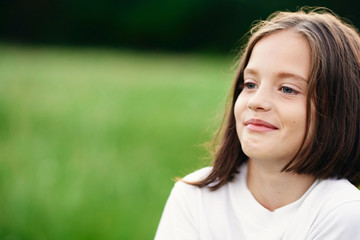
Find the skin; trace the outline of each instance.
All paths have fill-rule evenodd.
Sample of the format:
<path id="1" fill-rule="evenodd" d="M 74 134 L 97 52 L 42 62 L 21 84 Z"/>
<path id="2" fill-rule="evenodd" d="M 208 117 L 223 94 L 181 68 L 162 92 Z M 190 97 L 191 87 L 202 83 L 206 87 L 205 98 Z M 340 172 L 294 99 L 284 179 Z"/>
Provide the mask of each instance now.
<path id="1" fill-rule="evenodd" d="M 312 176 L 281 172 L 286 163 L 292 159 L 298 150 L 305 135 L 306 119 L 306 97 L 311 63 L 310 48 L 306 39 L 298 33 L 288 30 L 282 30 L 262 38 L 254 47 L 244 73 L 244 89 L 238 97 L 234 110 L 237 133 L 244 153 L 249 157 L 247 183 L 249 189 L 257 201 L 268 210 L 272 211 L 297 200 L 302 196 L 315 180 Z"/>

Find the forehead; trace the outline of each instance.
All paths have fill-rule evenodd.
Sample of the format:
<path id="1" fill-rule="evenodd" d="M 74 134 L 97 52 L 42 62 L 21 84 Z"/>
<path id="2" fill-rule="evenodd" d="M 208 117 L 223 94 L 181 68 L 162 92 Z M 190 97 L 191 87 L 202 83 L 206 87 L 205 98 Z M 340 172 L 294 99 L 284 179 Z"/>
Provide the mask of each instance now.
<path id="1" fill-rule="evenodd" d="M 261 38 L 255 45 L 251 51 L 249 60 L 245 69 L 245 73 L 250 69 L 257 72 L 260 74 L 280 74 L 278 73 L 293 74 L 307 80 L 310 74 L 311 62 L 310 46 L 306 38 L 302 35 L 293 31 L 287 30 L 281 30 Z"/>

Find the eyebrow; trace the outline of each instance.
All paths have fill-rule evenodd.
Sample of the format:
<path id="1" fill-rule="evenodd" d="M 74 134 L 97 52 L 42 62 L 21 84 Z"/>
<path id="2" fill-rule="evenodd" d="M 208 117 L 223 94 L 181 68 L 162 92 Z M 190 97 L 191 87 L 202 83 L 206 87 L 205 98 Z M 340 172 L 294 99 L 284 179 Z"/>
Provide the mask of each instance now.
<path id="1" fill-rule="evenodd" d="M 298 75 L 293 73 L 283 72 L 279 72 L 275 74 L 276 77 L 281 78 L 292 78 L 296 80 L 304 81 L 304 82 L 308 83 L 308 80 Z M 259 74 L 257 73 L 259 72 L 254 69 L 249 68 L 245 68 L 244 70 L 244 74 L 248 74 L 258 76 Z"/>

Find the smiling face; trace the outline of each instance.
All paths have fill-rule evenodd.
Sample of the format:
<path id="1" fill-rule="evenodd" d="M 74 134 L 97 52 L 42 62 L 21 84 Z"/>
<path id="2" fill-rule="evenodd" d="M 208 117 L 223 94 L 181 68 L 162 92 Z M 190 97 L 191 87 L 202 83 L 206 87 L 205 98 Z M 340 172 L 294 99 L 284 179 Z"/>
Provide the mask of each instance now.
<path id="1" fill-rule="evenodd" d="M 306 38 L 295 32 L 288 30 L 282 30 L 269 35 L 257 42 L 253 49 L 248 63 L 244 71 L 244 87 L 237 99 L 234 110 L 236 122 L 236 128 L 243 152 L 252 160 L 257 161 L 261 161 L 266 164 L 271 164 L 278 163 L 282 166 L 291 160 L 299 149 L 305 135 L 306 121 L 306 101 L 308 85 L 308 80 L 310 72 L 310 48 Z"/>

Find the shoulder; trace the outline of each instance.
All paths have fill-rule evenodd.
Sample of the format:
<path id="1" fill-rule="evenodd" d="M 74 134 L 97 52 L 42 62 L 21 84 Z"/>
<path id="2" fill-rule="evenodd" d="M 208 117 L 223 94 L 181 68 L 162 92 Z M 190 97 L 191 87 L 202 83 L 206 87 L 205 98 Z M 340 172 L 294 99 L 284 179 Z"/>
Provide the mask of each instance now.
<path id="1" fill-rule="evenodd" d="M 360 220 L 360 200 L 355 200 L 343 203 L 320 217 L 318 221 L 313 225 L 312 230 L 309 234 L 310 237 L 307 239 L 330 239 L 328 240 L 337 239 L 342 239 L 347 240 L 354 239 L 354 236 L 360 236 L 360 230 L 359 226 Z"/>
<path id="2" fill-rule="evenodd" d="M 318 206 L 318 215 L 324 216 L 333 211 L 344 208 L 348 205 L 352 205 L 357 204 L 360 206 L 360 191 L 346 179 L 329 179 L 320 181 L 309 196 L 309 202 L 314 206 Z"/>
<path id="3" fill-rule="evenodd" d="M 347 221 L 346 222 L 348 223 L 355 222 L 357 226 L 359 222 L 360 224 L 360 200 L 354 200 L 352 201 L 348 201 L 343 203 L 330 211 L 325 218 L 330 219 L 337 220 L 335 219 Z"/>
<path id="4" fill-rule="evenodd" d="M 316 215 L 316 219 L 313 223 L 309 239 L 353 239 L 352 236 L 360 236 L 360 228 L 358 227 L 360 220 L 360 192 L 356 187 L 346 180 L 336 180 L 333 179 L 321 181 L 317 187 L 318 192 L 317 194 L 318 200 L 321 204 Z"/>
<path id="5" fill-rule="evenodd" d="M 360 191 L 356 187 L 346 180 L 342 179 L 343 180 L 326 180 L 324 188 L 323 190 L 328 192 L 327 196 L 325 197 L 323 206 L 320 213 L 326 219 L 330 218 L 334 220 L 339 219 L 348 219 L 349 222 L 352 219 L 357 220 L 357 222 L 360 222 Z"/>
<path id="6" fill-rule="evenodd" d="M 172 194 L 175 194 L 179 196 L 185 197 L 189 194 L 201 191 L 206 188 L 200 188 L 196 186 L 194 186 L 186 182 L 196 182 L 206 178 L 211 171 L 213 167 L 206 167 L 201 169 L 200 169 L 193 172 L 185 176 L 183 179 L 176 182 L 172 191 Z"/>
<path id="7" fill-rule="evenodd" d="M 180 181 L 176 182 L 171 192 L 166 204 L 161 220 L 159 227 L 159 234 L 169 233 L 174 234 L 170 231 L 171 229 L 174 231 L 182 234 L 186 234 L 185 232 L 176 230 L 178 226 L 185 227 L 193 232 L 196 232 L 196 228 L 198 221 L 199 199 L 201 196 L 202 192 L 208 190 L 205 188 L 200 188 L 187 183 L 185 182 L 193 182 L 201 180 L 205 177 L 210 173 L 211 169 L 210 167 L 206 167 L 196 171 L 188 175 L 183 178 L 184 181 Z M 159 238 L 162 239 L 174 239 L 173 237 Z"/>
<path id="8" fill-rule="evenodd" d="M 346 203 L 351 202 L 360 202 L 360 191 L 346 179 L 327 179 L 329 180 L 324 180 L 319 183 L 317 187 L 317 193 L 321 199 L 322 198 L 328 207 L 335 208 Z"/>
<path id="9" fill-rule="evenodd" d="M 202 168 L 189 174 L 186 176 L 184 178 L 185 181 L 199 181 L 203 179 L 208 176 L 212 169 L 212 167 L 205 167 L 203 168 Z"/>
<path id="10" fill-rule="evenodd" d="M 164 209 L 156 235 L 155 239 L 198 239 L 199 231 L 198 233 L 199 217 L 199 199 L 204 188 L 201 189 L 185 182 L 194 182 L 203 179 L 211 170 L 210 166 L 196 171 L 183 178 L 184 181 L 180 181 L 176 182 L 171 192 Z"/>

